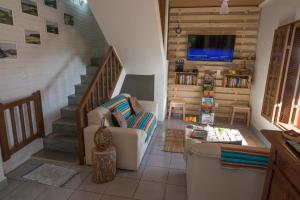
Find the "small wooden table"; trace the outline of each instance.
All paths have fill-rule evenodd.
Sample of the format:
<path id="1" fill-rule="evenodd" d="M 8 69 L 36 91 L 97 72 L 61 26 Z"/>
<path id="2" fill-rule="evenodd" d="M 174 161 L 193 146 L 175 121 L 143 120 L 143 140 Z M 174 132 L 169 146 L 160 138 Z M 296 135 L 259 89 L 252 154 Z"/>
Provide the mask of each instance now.
<path id="1" fill-rule="evenodd" d="M 116 174 L 116 149 L 114 146 L 110 146 L 106 151 L 99 151 L 95 148 L 93 148 L 92 153 L 93 170 L 92 174 L 93 180 L 96 183 L 105 183 L 111 181 L 115 178 Z"/>

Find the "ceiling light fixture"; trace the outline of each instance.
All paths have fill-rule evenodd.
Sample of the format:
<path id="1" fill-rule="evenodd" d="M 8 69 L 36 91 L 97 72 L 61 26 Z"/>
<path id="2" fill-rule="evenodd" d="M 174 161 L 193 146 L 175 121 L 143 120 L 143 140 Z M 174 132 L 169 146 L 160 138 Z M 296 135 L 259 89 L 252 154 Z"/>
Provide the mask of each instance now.
<path id="1" fill-rule="evenodd" d="M 79 0 L 80 5 L 82 5 L 88 3 L 88 1 L 86 0 Z"/>
<path id="2" fill-rule="evenodd" d="M 221 0 L 222 3 L 220 9 L 220 14 L 224 14 L 223 15 L 225 14 L 229 14 L 229 5 L 228 4 L 229 0 Z"/>

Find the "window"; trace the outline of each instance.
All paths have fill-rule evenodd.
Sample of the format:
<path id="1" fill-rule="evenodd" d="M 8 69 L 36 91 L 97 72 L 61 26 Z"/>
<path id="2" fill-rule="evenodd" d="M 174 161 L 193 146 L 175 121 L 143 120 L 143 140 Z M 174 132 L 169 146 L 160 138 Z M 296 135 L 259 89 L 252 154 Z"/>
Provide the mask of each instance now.
<path id="1" fill-rule="evenodd" d="M 300 130 L 300 112 L 299 108 L 300 102 L 300 85 L 299 81 L 300 75 L 300 21 L 280 27 L 275 31 L 270 63 L 266 85 L 262 111 L 262 115 L 271 122 L 285 129 L 292 129 L 296 128 Z"/>

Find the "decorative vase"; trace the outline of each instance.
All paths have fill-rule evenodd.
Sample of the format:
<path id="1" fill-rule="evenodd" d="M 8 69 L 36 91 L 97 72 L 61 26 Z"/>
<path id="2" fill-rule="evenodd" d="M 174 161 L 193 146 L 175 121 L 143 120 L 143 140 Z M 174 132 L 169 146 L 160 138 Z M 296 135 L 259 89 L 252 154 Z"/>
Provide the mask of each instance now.
<path id="1" fill-rule="evenodd" d="M 109 129 L 108 129 L 105 127 L 100 127 L 95 134 L 94 138 L 94 142 L 96 147 L 98 151 L 105 151 L 110 147 L 112 146 L 112 134 Z"/>

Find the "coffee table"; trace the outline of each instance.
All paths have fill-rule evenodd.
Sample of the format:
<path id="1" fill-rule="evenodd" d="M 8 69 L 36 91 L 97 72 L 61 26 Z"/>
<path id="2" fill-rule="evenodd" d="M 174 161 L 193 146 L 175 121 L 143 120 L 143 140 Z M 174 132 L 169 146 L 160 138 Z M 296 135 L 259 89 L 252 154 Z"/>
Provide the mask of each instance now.
<path id="1" fill-rule="evenodd" d="M 225 128 L 219 127 L 205 126 L 187 125 L 185 128 L 185 152 L 192 144 L 199 143 L 214 143 L 233 144 L 244 145 L 248 145 L 248 144 L 245 139 L 239 131 L 239 130 L 235 129 Z M 205 140 L 194 138 L 192 136 L 193 131 L 197 129 L 199 130 L 201 129 L 207 131 L 207 136 Z"/>

